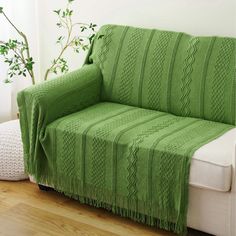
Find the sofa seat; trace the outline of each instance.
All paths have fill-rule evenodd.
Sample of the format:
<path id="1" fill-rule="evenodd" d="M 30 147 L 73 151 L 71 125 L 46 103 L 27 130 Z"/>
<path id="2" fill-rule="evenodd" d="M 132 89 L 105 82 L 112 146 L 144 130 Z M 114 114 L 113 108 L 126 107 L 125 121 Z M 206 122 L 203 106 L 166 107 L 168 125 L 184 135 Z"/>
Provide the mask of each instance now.
<path id="1" fill-rule="evenodd" d="M 224 134 L 220 137 L 212 141 L 198 149 L 194 154 L 192 158 L 190 173 L 190 185 L 197 187 L 209 189 L 219 191 L 225 192 L 229 191 L 231 187 L 232 177 L 232 168 L 233 158 L 235 158 L 236 136 L 236 127 Z"/>
<path id="2" fill-rule="evenodd" d="M 177 119 L 180 121 L 186 119 L 191 120 L 198 120 L 194 118 L 179 117 L 166 113 L 150 110 L 135 107 L 114 103 L 110 103 L 100 103 L 88 108 L 65 117 L 58 119 L 47 126 L 48 138 L 52 141 L 56 139 L 53 134 L 62 132 L 64 138 L 62 143 L 54 143 L 51 147 L 57 146 L 59 152 L 63 152 L 63 146 L 69 146 L 71 151 L 76 148 L 75 134 L 83 136 L 82 131 L 87 129 L 92 123 L 95 124 L 86 135 L 88 142 L 98 145 L 92 150 L 88 150 L 85 152 L 91 152 L 98 150 L 99 155 L 103 155 L 102 150 L 106 151 L 103 147 L 104 142 L 111 142 L 107 137 L 111 135 L 115 137 L 128 123 L 133 123 L 134 127 L 133 131 L 127 134 L 127 140 L 129 139 L 128 135 L 134 135 L 136 130 L 146 130 L 155 127 L 156 122 L 155 117 L 158 116 L 158 122 L 165 122 L 165 120 Z M 190 185 L 197 187 L 217 190 L 218 191 L 226 191 L 230 190 L 231 182 L 231 174 L 233 150 L 236 137 L 236 129 L 232 129 L 222 136 L 198 149 L 193 156 L 191 165 L 190 176 Z M 68 152 L 68 159 L 64 161 L 65 168 L 73 162 L 74 154 Z M 154 130 L 150 136 L 152 138 L 158 137 Z M 140 146 L 140 149 L 147 149 L 148 146 L 147 141 L 144 147 Z M 94 142 L 95 137 L 100 136 L 100 141 Z M 112 117 L 111 122 L 107 122 L 107 117 Z M 120 145 L 127 145 L 128 140 L 126 143 L 120 143 Z M 106 121 L 105 124 L 99 121 Z M 201 120 L 201 122 L 210 122 Z M 128 154 L 125 152 L 124 156 Z"/>

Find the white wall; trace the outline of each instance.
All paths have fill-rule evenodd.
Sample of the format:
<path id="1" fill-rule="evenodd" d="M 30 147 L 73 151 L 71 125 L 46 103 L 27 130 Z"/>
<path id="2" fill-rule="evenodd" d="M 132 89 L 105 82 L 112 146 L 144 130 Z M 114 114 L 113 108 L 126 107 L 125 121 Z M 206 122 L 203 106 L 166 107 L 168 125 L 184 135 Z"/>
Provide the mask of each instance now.
<path id="1" fill-rule="evenodd" d="M 0 6 L 4 8 L 4 11 L 7 15 L 17 27 L 27 35 L 30 46 L 32 57 L 38 62 L 35 66 L 35 74 L 36 78 L 40 78 L 39 53 L 39 46 L 38 23 L 38 19 L 37 15 L 36 4 L 37 0 L 0 0 Z M 11 98 L 11 108 L 8 107 L 9 102 L 6 95 L 6 89 L 4 93 L 2 88 L 7 86 L 1 82 L 6 78 L 7 71 L 7 67 L 0 58 L 0 122 L 7 119 L 16 118 L 17 110 L 16 95 L 18 91 L 31 84 L 31 80 L 29 78 L 19 77 L 14 78 L 14 82 L 12 83 Z M 0 39 L 5 41 L 11 38 L 16 38 L 22 40 L 1 14 L 0 15 Z M 10 112 L 10 114 L 6 115 L 6 111 Z M 4 112 L 4 119 L 3 116 L 3 110 Z"/>
<path id="2" fill-rule="evenodd" d="M 9 38 L 10 32 L 10 30 L 7 24 L 4 20 L 4 18 L 0 16 L 0 25 L 1 23 L 0 32 L 0 40 L 5 41 Z M 7 71 L 7 68 L 5 64 L 1 59 L 0 62 L 0 83 L 5 79 Z M 11 16 L 12 14 L 12 10 L 8 3 L 6 1 L 0 0 L 0 6 L 4 7 L 4 10 L 8 11 Z"/>
<path id="3" fill-rule="evenodd" d="M 73 8 L 75 12 L 74 20 L 82 22 L 92 22 L 96 23 L 100 26 L 107 23 L 122 24 L 126 24 L 136 26 L 171 30 L 182 31 L 192 34 L 201 35 L 209 35 L 236 36 L 236 0 L 142 0 L 119 0 L 115 1 L 109 0 L 75 0 L 73 4 Z M 45 71 L 58 53 L 58 45 L 55 44 L 57 38 L 61 33 L 56 27 L 57 18 L 53 10 L 66 6 L 67 0 L 0 0 L 0 6 L 3 5 L 12 18 L 28 36 L 30 42 L 32 54 L 37 62 L 40 58 L 40 63 L 36 64 L 36 78 L 39 80 L 43 78 Z M 67 55 L 72 69 L 78 68 L 82 63 L 84 59 L 84 54 L 77 55 L 68 50 Z M 9 34 L 8 29 L 0 17 L 1 26 L 0 29 L 0 38 L 5 37 Z M 5 76 L 3 67 L 0 63 L 0 79 Z M 10 35 L 14 35 L 11 29 Z"/>
<path id="4" fill-rule="evenodd" d="M 236 0 L 142 0 L 119 0 L 115 1 L 109 0 L 75 0 L 74 7 L 76 14 L 75 20 L 83 22 L 92 22 L 96 23 L 100 26 L 108 23 L 125 24 L 144 27 L 165 29 L 169 30 L 182 31 L 192 34 L 201 35 L 209 35 L 236 36 Z M 51 12 L 65 5 L 66 0 L 38 0 L 40 39 L 40 48 L 41 68 L 42 74 L 50 62 L 56 54 L 57 48 L 55 41 L 59 33 L 55 26 L 56 16 Z M 68 54 L 72 68 L 77 68 L 83 63 L 84 55 L 75 55 L 70 52 Z"/>
<path id="5" fill-rule="evenodd" d="M 12 18 L 14 22 L 16 22 L 17 26 L 27 35 L 30 46 L 31 53 L 36 63 L 34 66 L 34 69 L 36 80 L 40 78 L 39 47 L 38 21 L 36 5 L 37 0 L 12 0 L 8 1 L 12 7 Z M 18 77 L 15 81 L 12 86 L 13 87 L 12 94 L 12 117 L 15 118 L 18 110 L 17 106 L 16 99 L 17 92 L 32 84 L 30 78 Z M 11 30 L 11 36 L 17 36 L 16 32 Z M 12 2 L 14 1 L 14 5 Z"/>
<path id="6" fill-rule="evenodd" d="M 38 18 L 36 6 L 37 0 L 0 0 L 0 4 L 4 9 L 4 10 L 7 15 L 16 26 L 23 32 L 27 35 L 30 46 L 32 56 L 34 57 L 35 61 L 39 61 L 39 45 L 38 22 Z M 22 40 L 18 35 L 15 30 L 11 27 L 4 17 L 0 15 L 0 25 L 1 23 L 0 32 L 0 40 L 6 40 L 9 38 L 16 38 Z M 39 63 L 35 65 L 35 71 L 36 77 L 40 77 L 40 68 Z M 0 75 L 1 77 L 5 77 L 5 71 L 1 70 Z"/>
<path id="7" fill-rule="evenodd" d="M 73 8 L 75 12 L 75 21 L 86 22 L 92 22 L 101 25 L 110 23 L 119 24 L 124 24 L 143 27 L 164 29 L 178 31 L 183 31 L 191 34 L 200 35 L 211 35 L 232 36 L 236 37 L 236 0 L 142 0 L 119 0 L 115 1 L 109 0 L 75 0 Z M 51 61 L 58 54 L 58 46 L 54 43 L 61 32 L 55 26 L 57 18 L 53 10 L 66 6 L 67 0 L 0 0 L 0 4 L 16 24 L 27 34 L 31 48 L 32 55 L 37 63 L 35 67 L 36 80 L 42 79 L 46 69 L 49 67 Z M 16 117 L 16 91 L 29 84 L 29 80 L 25 80 L 21 78 L 18 82 L 13 84 L 12 105 L 12 116 Z M 16 37 L 15 33 L 4 20 L 0 15 L 0 38 L 5 40 L 9 37 Z M 68 50 L 67 57 L 72 69 L 80 67 L 85 57 L 84 53 L 77 55 Z M 5 78 L 6 72 L 6 68 L 3 63 L 0 63 L 0 83 Z M 0 93 L 0 107 L 5 105 Z"/>

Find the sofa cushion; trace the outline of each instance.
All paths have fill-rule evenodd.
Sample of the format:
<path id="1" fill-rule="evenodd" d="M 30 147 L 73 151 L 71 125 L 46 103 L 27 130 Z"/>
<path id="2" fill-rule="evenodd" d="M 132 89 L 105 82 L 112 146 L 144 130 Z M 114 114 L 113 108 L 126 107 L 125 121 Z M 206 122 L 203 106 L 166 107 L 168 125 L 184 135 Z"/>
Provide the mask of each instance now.
<path id="1" fill-rule="evenodd" d="M 190 173 L 190 185 L 198 187 L 204 188 L 221 191 L 229 191 L 231 187 L 232 171 L 232 162 L 236 157 L 235 151 L 236 141 L 236 127 L 226 133 L 220 137 L 212 141 L 198 149 L 194 154 L 192 158 L 191 168 Z"/>
<path id="2" fill-rule="evenodd" d="M 236 38 L 220 37 L 198 37 L 179 32 L 174 32 L 113 25 L 106 25 L 101 28 L 95 40 L 87 63 L 96 63 L 100 68 L 103 75 L 103 97 L 104 101 L 109 101 L 171 113 L 176 115 L 199 118 L 231 124 L 235 124 L 235 92 L 236 88 L 235 79 L 236 43 Z"/>
<path id="3" fill-rule="evenodd" d="M 132 145 L 133 141 L 137 142 L 139 149 L 140 161 L 146 162 L 142 158 L 147 155 L 155 142 L 160 136 L 164 134 L 165 142 L 158 144 L 162 146 L 163 150 L 169 147 L 169 153 L 180 145 L 184 145 L 194 139 L 201 140 L 205 135 L 211 137 L 211 127 L 212 125 L 220 128 L 225 125 L 218 123 L 191 118 L 179 117 L 166 113 L 113 103 L 101 103 L 81 111 L 59 119 L 50 124 L 47 128 L 48 140 L 44 143 L 51 143 L 50 147 L 46 146 L 47 152 L 49 157 L 53 156 L 52 153 L 55 153 L 55 147 L 57 147 L 58 158 L 60 158 L 60 153 L 70 150 L 67 154 L 67 158 L 63 160 L 63 166 L 59 167 L 58 171 L 62 173 L 69 173 L 73 176 L 78 174 L 79 170 L 79 165 L 80 151 L 78 148 L 84 136 L 84 130 L 91 130 L 86 135 L 87 145 L 86 153 L 94 158 L 98 159 L 98 166 L 104 157 L 112 159 L 111 148 L 111 141 L 121 132 L 127 127 L 134 127 L 122 135 L 122 139 L 118 143 L 122 146 Z M 220 138 L 200 148 L 194 155 L 192 162 L 190 184 L 200 187 L 204 187 L 222 191 L 226 191 L 230 188 L 231 168 L 231 163 L 229 159 L 231 149 L 226 141 L 233 138 L 230 132 L 224 135 L 224 139 Z M 173 130 L 181 124 L 192 123 L 201 123 L 201 131 L 196 131 L 200 126 L 193 124 L 189 129 L 188 137 L 182 137 L 180 128 L 175 134 Z M 55 160 L 49 159 L 49 166 L 52 166 L 52 172 L 55 167 Z M 87 168 L 88 175 L 93 175 L 94 167 Z M 109 181 L 110 170 L 106 170 L 107 177 L 106 180 Z M 129 153 L 123 153 L 124 161 Z M 221 151 L 220 147 L 228 149 L 226 151 Z M 91 165 L 89 159 L 87 163 L 87 165 Z M 126 177 L 127 170 L 123 170 Z M 214 146 L 218 146 L 219 152 Z M 60 136 L 62 139 L 55 139 Z M 91 129 L 91 124 L 95 124 Z"/>

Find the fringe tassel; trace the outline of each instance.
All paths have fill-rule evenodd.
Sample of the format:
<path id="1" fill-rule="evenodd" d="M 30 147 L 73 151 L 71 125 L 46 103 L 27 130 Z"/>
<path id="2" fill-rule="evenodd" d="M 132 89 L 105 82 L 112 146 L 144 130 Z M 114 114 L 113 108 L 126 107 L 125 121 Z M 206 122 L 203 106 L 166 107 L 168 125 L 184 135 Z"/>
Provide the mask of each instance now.
<path id="1" fill-rule="evenodd" d="M 170 222 L 170 219 L 176 220 L 175 213 L 171 213 L 159 210 L 157 204 L 140 201 L 131 200 L 126 197 L 120 196 L 116 196 L 114 202 L 114 197 L 111 192 L 107 191 L 102 191 L 99 189 L 97 189 L 93 186 L 85 185 L 83 190 L 83 185 L 78 178 L 59 175 L 54 175 L 48 174 L 52 172 L 46 171 L 46 167 L 42 172 L 42 167 L 34 163 L 34 165 L 28 165 L 27 168 L 29 174 L 33 175 L 37 183 L 41 183 L 46 184 L 52 187 L 59 192 L 60 192 L 69 197 L 79 201 L 84 204 L 87 204 L 99 208 L 105 208 L 105 209 L 123 217 L 132 219 L 133 220 L 147 225 L 174 232 L 182 236 L 187 235 L 186 222 L 179 220 L 183 217 L 178 218 L 178 222 Z"/>

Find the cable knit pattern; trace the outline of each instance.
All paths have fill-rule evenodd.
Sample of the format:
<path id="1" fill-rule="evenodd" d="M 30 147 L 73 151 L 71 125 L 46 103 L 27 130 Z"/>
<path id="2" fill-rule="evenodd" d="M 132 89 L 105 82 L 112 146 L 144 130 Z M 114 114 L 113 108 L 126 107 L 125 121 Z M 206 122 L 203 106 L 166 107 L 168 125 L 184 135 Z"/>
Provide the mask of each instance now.
<path id="1" fill-rule="evenodd" d="M 122 113 L 118 115 L 115 119 L 108 123 L 103 126 L 96 131 L 96 135 L 93 137 L 92 152 L 93 163 L 92 170 L 92 175 L 91 177 L 94 181 L 94 185 L 99 188 L 100 188 L 104 185 L 105 177 L 105 169 L 101 168 L 104 166 L 105 162 L 105 155 L 107 146 L 106 137 L 115 129 L 125 125 L 126 124 L 133 121 L 137 116 L 141 115 L 145 111 L 136 110 L 135 108 L 131 108 L 126 110 Z"/>
<path id="2" fill-rule="evenodd" d="M 206 81 L 209 64 L 212 52 L 216 39 L 216 37 L 212 37 L 209 41 L 208 49 L 207 49 L 204 60 L 202 75 L 201 81 L 200 98 L 199 104 L 200 106 L 200 110 L 199 115 L 201 118 L 205 118 L 205 104 L 206 86 Z"/>
<path id="3" fill-rule="evenodd" d="M 123 62 L 122 71 L 120 80 L 120 84 L 118 92 L 119 102 L 125 102 L 130 103 L 131 95 L 132 97 L 133 85 L 134 81 L 133 79 L 136 68 L 136 64 L 138 52 L 143 38 L 144 31 L 141 29 L 135 29 L 132 34 L 128 43 L 127 49 L 124 61 Z"/>
<path id="4" fill-rule="evenodd" d="M 199 39 L 196 37 L 189 39 L 189 46 L 187 50 L 187 57 L 185 58 L 183 71 L 183 75 L 181 83 L 181 96 L 180 100 L 182 104 L 181 105 L 181 114 L 184 116 L 188 116 L 191 114 L 190 103 L 190 99 L 191 87 L 192 77 L 191 77 L 193 70 L 193 65 L 195 61 L 195 55 L 197 52 L 198 48 L 197 46 L 199 42 Z"/>
<path id="5" fill-rule="evenodd" d="M 76 133 L 73 131 L 77 130 L 80 125 L 79 123 L 68 123 L 65 127 L 65 129 L 62 135 L 62 151 L 60 154 L 60 172 L 63 173 L 69 173 L 71 177 L 72 176 L 75 175 L 76 169 L 75 163 L 75 159 L 76 139 Z M 67 158 L 64 157 L 66 156 Z"/>
<path id="6" fill-rule="evenodd" d="M 197 149 L 220 136 L 235 126 L 235 47 L 236 39 L 216 37 L 195 37 L 183 33 L 143 29 L 126 26 L 109 26 L 103 26 L 99 33 L 103 38 L 96 37 L 88 56 L 90 65 L 85 65 L 80 69 L 57 79 L 34 86 L 19 93 L 18 98 L 26 171 L 33 175 L 38 183 L 45 183 L 73 198 L 97 207 L 103 207 L 113 212 L 146 224 L 172 231 L 181 235 L 186 234 L 188 199 L 188 186 L 191 157 Z"/>
<path id="7" fill-rule="evenodd" d="M 215 66 L 215 71 L 213 79 L 212 88 L 212 97 L 211 108 L 212 112 L 213 120 L 221 122 L 224 122 L 226 113 L 224 103 L 226 93 L 225 89 L 226 83 L 231 82 L 227 80 L 227 78 L 229 71 L 230 64 L 229 63 L 229 62 L 232 56 L 233 58 L 232 51 L 234 51 L 234 40 L 229 38 L 225 38 L 223 42 L 222 40 L 221 46 L 218 57 L 217 58 Z"/>
<path id="8" fill-rule="evenodd" d="M 172 50 L 172 55 L 169 62 L 170 63 L 168 69 L 168 74 L 166 74 L 167 78 L 167 81 L 166 106 L 164 110 L 168 112 L 172 112 L 174 105 L 173 107 L 172 91 L 172 87 L 174 87 L 174 83 L 172 82 L 175 78 L 174 72 L 174 68 L 175 64 L 178 60 L 176 60 L 176 58 L 179 46 L 182 38 L 184 34 L 182 33 L 176 33 L 174 41 L 174 46 Z M 176 99 L 175 97 L 174 102 Z"/>
<path id="9" fill-rule="evenodd" d="M 180 153 L 180 150 L 184 147 L 189 147 L 186 149 L 186 153 L 193 149 L 193 145 L 191 144 L 193 140 L 199 142 L 200 136 L 204 134 L 206 136 L 206 130 L 210 131 L 214 127 L 214 123 L 208 121 L 204 122 L 198 121 L 194 121 L 188 125 L 183 128 L 186 132 L 183 132 L 183 130 L 178 131 L 179 135 L 178 135 L 168 143 L 167 142 L 163 144 L 162 151 L 157 153 L 159 156 L 161 164 L 159 168 L 161 178 L 157 181 L 160 189 L 158 197 L 159 198 L 158 202 L 160 202 L 164 205 L 170 202 L 174 203 L 171 200 L 171 195 L 175 193 L 170 189 L 166 189 L 166 184 L 170 185 L 170 186 L 174 184 L 174 181 L 170 177 L 175 170 L 175 164 L 174 157 L 176 153 Z M 192 131 L 186 136 L 187 129 Z M 189 168 L 190 163 L 187 161 L 187 165 Z M 165 170 L 165 166 L 169 166 L 169 168 Z M 172 208 L 176 207 L 175 205 L 171 205 Z M 177 158 L 181 158 L 180 154 Z M 182 171 L 186 171 L 189 169 L 185 169 Z M 186 156 L 182 158 L 189 158 Z M 185 204 L 183 201 L 181 204 Z"/>
<path id="10" fill-rule="evenodd" d="M 109 48 L 109 53 L 104 49 L 104 45 L 94 44 L 96 49 L 92 56 L 93 62 L 101 66 L 104 71 L 103 78 L 106 89 L 105 97 L 107 101 L 114 102 L 168 112 L 177 115 L 203 118 L 209 120 L 218 121 L 230 124 L 235 124 L 235 113 L 232 108 L 232 99 L 234 91 L 232 85 L 234 80 L 233 75 L 232 59 L 235 53 L 235 49 L 233 46 L 235 39 L 215 37 L 195 37 L 183 33 L 153 30 L 122 26 L 116 26 L 112 31 L 112 38 L 110 33 L 111 26 L 102 26 L 102 32 Z M 111 66 L 106 63 L 106 67 L 103 67 L 104 63 L 99 61 L 96 56 L 101 54 L 103 50 L 107 61 L 111 61 Z M 215 51 L 219 54 L 215 60 Z M 222 92 L 225 98 L 221 99 Z M 150 40 L 150 35 L 154 37 Z M 227 112 L 222 111 L 226 108 Z M 110 48 L 112 44 L 114 47 Z"/>
<path id="11" fill-rule="evenodd" d="M 148 39 L 145 47 L 145 51 L 143 56 L 141 70 L 140 75 L 139 88 L 138 97 L 138 101 L 139 107 L 142 107 L 142 99 L 143 87 L 143 83 L 145 71 L 145 68 L 147 64 L 146 65 L 147 58 L 149 51 L 150 45 L 153 39 L 154 33 L 155 35 L 155 30 L 152 30 L 150 33 L 150 35 Z"/>
<path id="12" fill-rule="evenodd" d="M 129 148 L 128 161 L 128 178 L 127 176 L 128 184 L 127 189 L 129 193 L 128 197 L 130 198 L 130 201 L 137 199 L 137 184 L 136 186 L 137 178 L 137 163 L 138 159 L 139 147 L 150 135 L 157 134 L 163 129 L 166 128 L 179 120 L 178 118 L 173 117 L 173 119 L 164 119 L 162 122 L 152 126 L 149 129 L 145 130 L 141 133 L 134 139 L 133 138 L 132 144 Z M 158 119 L 158 118 L 162 118 L 166 114 L 162 114 L 157 117 L 157 118 L 155 116 L 154 120 Z M 149 166 L 153 165 L 149 162 Z"/>
<path id="13" fill-rule="evenodd" d="M 168 48 L 169 43 L 174 33 L 170 32 L 161 32 L 159 37 L 155 45 L 152 56 L 151 65 L 151 69 L 148 80 L 148 99 L 149 107 L 155 109 L 156 107 L 160 108 L 160 97 L 161 99 L 160 93 L 162 88 L 163 68 L 165 62 L 166 56 L 166 52 Z"/>
<path id="14" fill-rule="evenodd" d="M 102 71 L 104 70 L 104 64 L 107 59 L 107 55 L 109 51 L 110 45 L 112 41 L 112 37 L 113 31 L 115 27 L 114 25 L 111 25 L 105 29 L 105 34 L 103 38 L 103 44 L 100 50 L 100 52 L 98 56 L 99 64 Z"/>
<path id="15" fill-rule="evenodd" d="M 55 160 L 55 165 L 66 172 L 60 172 L 62 176 L 76 181 L 67 186 L 63 185 L 63 191 L 70 192 L 71 186 L 76 186 L 72 193 L 84 196 L 84 194 L 102 202 L 115 202 L 118 206 L 127 207 L 131 212 L 139 210 L 159 219 L 161 227 L 179 232 L 183 231 L 185 218 L 179 218 L 179 210 L 186 211 L 186 205 L 181 196 L 186 197 L 188 174 L 186 164 L 188 168 L 189 153 L 196 149 L 204 143 L 219 135 L 232 127 L 228 125 L 190 118 L 179 117 L 165 113 L 118 104 L 110 103 L 101 103 L 54 122 L 47 131 L 47 135 L 52 138 L 56 132 L 56 146 L 70 149 L 74 146 L 74 150 L 64 152 L 60 158 Z M 166 212 L 171 218 L 176 220 L 174 227 L 170 225 L 166 216 Z M 71 159 L 75 152 L 77 153 L 72 162 L 63 159 Z M 53 146 L 51 155 L 56 156 Z M 68 135 L 68 140 L 65 135 L 60 136 L 61 132 Z M 59 190 L 62 186 L 58 183 L 57 187 Z M 74 141 L 69 137 L 76 136 Z M 81 172 L 77 174 L 73 174 L 74 171 Z M 42 142 L 45 149 L 46 143 Z M 155 187 L 158 182 L 158 188 Z M 177 182 L 181 180 L 181 184 Z"/>

